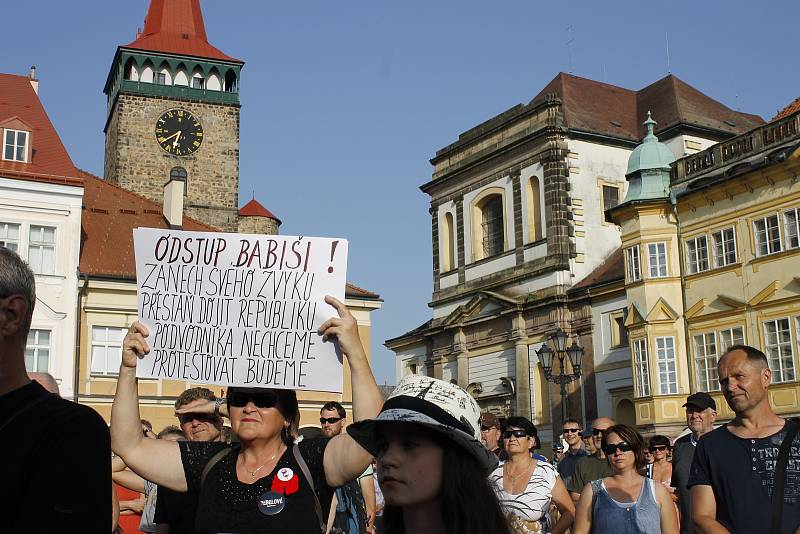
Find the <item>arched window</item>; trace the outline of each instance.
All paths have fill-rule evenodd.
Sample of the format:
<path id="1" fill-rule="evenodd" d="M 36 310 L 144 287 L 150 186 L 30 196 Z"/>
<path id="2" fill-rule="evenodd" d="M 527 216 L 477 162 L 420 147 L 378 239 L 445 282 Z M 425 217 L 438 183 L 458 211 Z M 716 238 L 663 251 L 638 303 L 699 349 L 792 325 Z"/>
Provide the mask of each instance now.
<path id="1" fill-rule="evenodd" d="M 237 92 L 237 78 L 235 72 L 230 68 L 225 75 L 225 79 L 224 90 L 227 92 Z"/>
<path id="2" fill-rule="evenodd" d="M 135 81 L 139 81 L 139 78 L 136 64 L 134 58 L 130 57 L 127 61 L 124 68 L 124 79 L 129 80 Z"/>
<path id="3" fill-rule="evenodd" d="M 542 233 L 541 192 L 540 179 L 534 176 L 528 180 L 527 196 L 526 200 L 528 224 L 528 242 L 534 242 L 539 240 L 543 237 Z"/>
<path id="4" fill-rule="evenodd" d="M 220 74 L 216 68 L 212 68 L 209 74 L 206 84 L 206 88 L 210 90 L 220 91 L 222 89 L 221 80 Z"/>
<path id="5" fill-rule="evenodd" d="M 441 252 L 442 262 L 442 270 L 445 272 L 452 270 L 456 267 L 455 260 L 455 228 L 452 213 L 449 212 L 444 215 L 443 234 L 443 238 L 442 242 L 443 248 Z"/>
<path id="6" fill-rule="evenodd" d="M 148 60 L 144 63 L 139 81 L 149 83 L 153 83 L 154 71 L 153 64 Z"/>
<path id="7" fill-rule="evenodd" d="M 485 198 L 478 207 L 480 211 L 480 216 L 482 256 L 484 258 L 499 254 L 504 251 L 504 243 L 505 239 L 504 230 L 503 205 L 503 199 L 501 195 L 495 194 Z"/>
<path id="8" fill-rule="evenodd" d="M 153 83 L 163 85 L 172 85 L 172 77 L 169 66 L 167 62 L 162 62 L 158 70 L 155 74 Z"/>
<path id="9" fill-rule="evenodd" d="M 206 86 L 206 82 L 205 75 L 200 67 L 196 67 L 193 72 L 191 82 L 191 87 L 197 89 L 204 89 Z"/>
<path id="10" fill-rule="evenodd" d="M 176 72 L 174 80 L 174 85 L 189 86 L 189 81 L 187 73 L 186 68 L 183 64 L 180 64 Z"/>

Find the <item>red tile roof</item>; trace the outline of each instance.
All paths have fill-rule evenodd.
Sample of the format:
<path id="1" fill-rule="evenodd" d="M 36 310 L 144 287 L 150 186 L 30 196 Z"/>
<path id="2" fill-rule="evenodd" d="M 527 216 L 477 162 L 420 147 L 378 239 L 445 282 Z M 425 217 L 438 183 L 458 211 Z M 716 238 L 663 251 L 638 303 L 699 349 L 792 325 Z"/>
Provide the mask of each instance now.
<path id="1" fill-rule="evenodd" d="M 646 133 L 643 123 L 648 111 L 652 111 L 653 118 L 658 122 L 657 132 L 682 124 L 711 129 L 735 135 L 745 132 L 764 123 L 763 119 L 755 115 L 734 111 L 692 87 L 673 75 L 669 75 L 638 91 L 627 89 L 561 72 L 530 102 L 542 101 L 548 94 L 556 94 L 561 100 L 566 126 L 572 129 L 602 134 L 634 141 L 640 141 Z"/>
<path id="2" fill-rule="evenodd" d="M 28 77 L 8 74 L 0 74 L 0 123 L 4 123 L 11 127 L 21 128 L 26 127 L 30 128 L 32 147 L 30 161 L 26 163 L 7 161 L 0 156 L 0 176 L 72 185 L 82 185 L 78 173 L 45 110 Z"/>
<path id="3" fill-rule="evenodd" d="M 380 299 L 380 296 L 377 294 L 362 288 L 354 284 L 348 282 L 346 283 L 345 294 L 348 297 L 355 298 L 372 300 L 373 299 Z"/>
<path id="4" fill-rule="evenodd" d="M 133 229 L 138 227 L 169 228 L 163 216 L 162 205 L 97 177 L 85 171 L 79 171 L 84 183 L 83 211 L 81 220 L 82 228 L 82 238 L 79 268 L 81 273 L 96 276 L 129 279 L 135 279 L 135 260 L 133 242 Z M 217 231 L 219 230 L 184 215 L 183 229 L 195 231 Z"/>
<path id="5" fill-rule="evenodd" d="M 208 42 L 199 0 L 151 0 L 147 13 L 143 30 L 134 41 L 124 47 L 128 48 L 206 58 L 239 63 L 243 62 L 225 54 Z"/>
<path id="6" fill-rule="evenodd" d="M 800 110 L 800 98 L 797 98 L 783 109 L 774 117 L 772 118 L 770 122 L 786 117 Z"/>
<path id="7" fill-rule="evenodd" d="M 249 217 L 253 216 L 270 218 L 275 220 L 281 222 L 277 217 L 261 204 L 253 198 L 251 201 L 239 209 L 238 214 L 243 217 Z"/>
<path id="8" fill-rule="evenodd" d="M 617 249 L 601 264 L 585 278 L 573 286 L 574 289 L 586 288 L 624 280 L 624 258 L 622 248 Z"/>

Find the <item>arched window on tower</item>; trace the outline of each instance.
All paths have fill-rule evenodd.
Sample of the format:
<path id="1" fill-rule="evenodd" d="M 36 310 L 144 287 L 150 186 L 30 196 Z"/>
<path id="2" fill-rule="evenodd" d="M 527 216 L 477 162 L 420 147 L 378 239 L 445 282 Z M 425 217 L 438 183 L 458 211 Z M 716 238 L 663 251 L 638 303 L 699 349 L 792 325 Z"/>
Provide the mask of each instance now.
<path id="1" fill-rule="evenodd" d="M 479 250 L 473 251 L 476 260 L 490 257 L 504 252 L 505 242 L 503 207 L 503 196 L 500 194 L 490 194 L 485 197 L 476 205 L 477 225 L 476 229 L 478 239 L 474 240 Z"/>
<path id="2" fill-rule="evenodd" d="M 222 89 L 221 78 L 219 72 L 216 68 L 212 68 L 209 74 L 206 84 L 206 88 L 210 90 L 220 91 Z"/>
<path id="3" fill-rule="evenodd" d="M 191 82 L 191 87 L 197 89 L 204 89 L 206 86 L 206 81 L 205 76 L 203 72 L 200 67 L 196 67 L 193 72 Z"/>
<path id="4" fill-rule="evenodd" d="M 142 71 L 140 77 L 141 82 L 149 83 L 153 83 L 154 73 L 154 68 L 152 62 L 147 59 L 143 65 Z"/>
<path id="5" fill-rule="evenodd" d="M 139 81 L 139 76 L 135 60 L 131 57 L 126 61 L 124 69 L 124 79 L 126 80 Z"/>
<path id="6" fill-rule="evenodd" d="M 543 237 L 542 228 L 542 201 L 540 181 L 538 177 L 532 176 L 528 182 L 526 201 L 528 224 L 528 242 L 534 242 L 539 240 Z"/>
<path id="7" fill-rule="evenodd" d="M 157 71 L 154 75 L 153 83 L 161 85 L 172 85 L 172 77 L 169 65 L 166 61 L 162 62 Z"/>
<path id="8" fill-rule="evenodd" d="M 448 272 L 456 267 L 455 256 L 455 227 L 452 213 L 448 212 L 444 215 L 443 226 L 443 238 L 442 242 L 443 248 L 441 252 L 442 264 L 442 272 Z"/>
<path id="9" fill-rule="evenodd" d="M 224 90 L 227 92 L 238 92 L 238 82 L 236 74 L 233 69 L 229 69 L 225 75 L 225 79 Z"/>
<path id="10" fill-rule="evenodd" d="M 175 76 L 174 81 L 174 85 L 189 86 L 189 81 L 187 71 L 185 66 L 181 63 L 178 67 Z"/>

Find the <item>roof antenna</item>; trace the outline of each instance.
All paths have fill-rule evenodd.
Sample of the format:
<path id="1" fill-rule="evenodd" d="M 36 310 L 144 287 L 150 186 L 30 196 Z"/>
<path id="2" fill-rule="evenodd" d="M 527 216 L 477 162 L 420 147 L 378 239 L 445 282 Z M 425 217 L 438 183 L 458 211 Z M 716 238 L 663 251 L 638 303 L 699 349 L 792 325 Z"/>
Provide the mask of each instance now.
<path id="1" fill-rule="evenodd" d="M 253 189 L 252 192 L 252 200 L 255 200 L 255 194 Z"/>
<path id="2" fill-rule="evenodd" d="M 666 46 L 666 60 L 667 74 L 671 74 L 670 58 L 669 43 L 668 36 L 668 32 L 665 32 Z"/>
<path id="3" fill-rule="evenodd" d="M 567 40 L 565 44 L 568 54 L 568 73 L 572 75 L 572 51 L 571 46 L 575 39 L 572 36 L 572 24 L 566 28 L 567 36 Z"/>

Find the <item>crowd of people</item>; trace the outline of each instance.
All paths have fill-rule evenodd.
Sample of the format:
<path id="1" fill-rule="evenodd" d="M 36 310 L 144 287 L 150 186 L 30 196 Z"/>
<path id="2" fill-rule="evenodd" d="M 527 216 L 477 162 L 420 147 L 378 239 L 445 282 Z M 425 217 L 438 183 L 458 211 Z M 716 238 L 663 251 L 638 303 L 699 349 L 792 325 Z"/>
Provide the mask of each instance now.
<path id="1" fill-rule="evenodd" d="M 688 433 L 674 441 L 658 434 L 647 441 L 637 429 L 600 416 L 584 431 L 578 419 L 565 419 L 551 460 L 536 451 L 541 445 L 536 427 L 527 419 L 482 413 L 476 400 L 456 384 L 419 375 L 405 377 L 384 402 L 377 388 L 352 315 L 338 299 L 325 299 L 339 314 L 319 327 L 324 340 L 335 340 L 350 365 L 353 394 L 352 423 L 340 403 L 326 403 L 320 412 L 321 438 L 302 439 L 299 433 L 299 405 L 295 391 L 233 387 L 220 399 L 205 387 L 186 390 L 174 403 L 178 423 L 155 434 L 149 422 L 140 418 L 136 376 L 137 360 L 149 351 L 147 328 L 134 322 L 123 342 L 122 360 L 109 428 L 95 411 L 62 398 L 47 376 L 28 376 L 23 360 L 35 299 L 34 275 L 13 251 L 0 247 L 0 444 L 4 533 L 82 532 L 237 533 L 256 532 L 430 534 L 561 534 L 745 533 L 800 534 L 800 424 L 775 415 L 769 403 L 770 370 L 766 356 L 752 346 L 731 346 L 718 362 L 719 383 L 734 418 L 715 430 L 716 403 L 706 392 L 691 394 L 684 403 Z"/>

